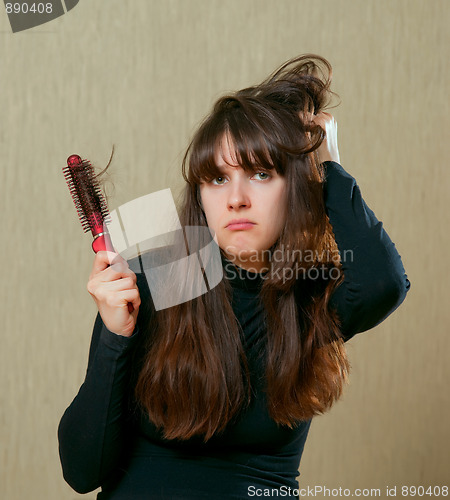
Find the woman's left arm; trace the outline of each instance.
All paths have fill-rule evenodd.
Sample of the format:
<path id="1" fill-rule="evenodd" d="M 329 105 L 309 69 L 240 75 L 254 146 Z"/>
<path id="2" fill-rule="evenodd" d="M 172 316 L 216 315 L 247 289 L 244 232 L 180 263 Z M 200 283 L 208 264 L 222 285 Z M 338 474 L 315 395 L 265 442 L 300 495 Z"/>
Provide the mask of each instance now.
<path id="1" fill-rule="evenodd" d="M 341 328 L 346 341 L 356 334 L 373 328 L 395 311 L 404 300 L 410 287 L 410 283 L 405 272 L 400 255 L 383 226 L 363 199 L 355 179 L 341 167 L 337 142 L 337 125 L 331 114 L 321 113 L 314 117 L 314 122 L 322 127 L 327 134 L 318 152 L 325 171 L 324 194 L 325 208 L 334 232 L 336 242 L 340 253 L 344 280 L 334 292 L 330 300 L 330 306 L 335 309 L 341 322 Z"/>
<path id="2" fill-rule="evenodd" d="M 326 176 L 324 188 L 325 205 L 341 257 L 344 280 L 335 291 L 330 300 L 330 305 L 336 309 L 345 339 L 348 340 L 356 334 L 370 329 L 382 322 L 403 302 L 410 287 L 410 283 L 405 273 L 401 258 L 394 244 L 378 219 L 362 198 L 360 190 L 354 178 L 350 175 L 336 162 L 326 161 L 324 165 Z"/>

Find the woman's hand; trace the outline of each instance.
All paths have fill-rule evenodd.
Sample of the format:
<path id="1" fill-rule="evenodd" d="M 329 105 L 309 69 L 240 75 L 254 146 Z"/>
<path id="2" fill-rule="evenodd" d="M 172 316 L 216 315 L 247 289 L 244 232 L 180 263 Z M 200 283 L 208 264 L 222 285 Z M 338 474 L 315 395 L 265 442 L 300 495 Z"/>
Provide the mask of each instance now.
<path id="1" fill-rule="evenodd" d="M 131 336 L 135 327 L 140 304 L 140 297 L 135 273 L 131 271 L 126 261 L 118 254 L 112 252 L 100 251 L 95 256 L 92 270 L 87 286 L 88 291 L 95 301 L 104 324 L 111 332 L 127 337 Z"/>
<path id="2" fill-rule="evenodd" d="M 331 114 L 325 112 L 321 112 L 316 115 L 312 115 L 312 119 L 313 123 L 320 126 L 325 132 L 326 136 L 320 147 L 318 149 L 319 159 L 321 163 L 325 161 L 332 161 L 340 163 L 340 159 L 337 138 L 337 123 L 335 119 Z"/>

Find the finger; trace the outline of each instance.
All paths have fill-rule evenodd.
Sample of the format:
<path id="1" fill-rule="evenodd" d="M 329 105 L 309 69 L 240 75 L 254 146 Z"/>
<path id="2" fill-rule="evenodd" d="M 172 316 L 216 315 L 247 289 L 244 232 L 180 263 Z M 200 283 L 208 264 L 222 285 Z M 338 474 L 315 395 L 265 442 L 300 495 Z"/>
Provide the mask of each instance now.
<path id="1" fill-rule="evenodd" d="M 137 309 L 141 303 L 140 296 L 138 290 L 124 290 L 118 292 L 110 297 L 109 296 L 108 303 L 109 307 L 126 308 L 128 309 L 128 305 L 130 302 L 133 306 L 133 309 Z"/>
<path id="2" fill-rule="evenodd" d="M 316 125 L 322 126 L 325 121 L 325 116 L 323 115 L 323 111 L 312 117 L 312 122 Z"/>
<path id="3" fill-rule="evenodd" d="M 90 281 L 87 287 L 88 291 L 92 296 L 96 302 L 104 303 L 113 306 L 117 301 L 117 299 L 122 293 L 127 292 L 133 295 L 139 296 L 139 290 L 135 284 L 134 286 L 132 280 L 128 278 L 125 278 L 120 280 L 107 282 L 108 283 L 97 283 L 94 281 Z"/>
<path id="4" fill-rule="evenodd" d="M 136 283 L 137 279 L 135 274 L 127 265 L 123 266 L 122 265 L 117 267 L 113 266 L 107 268 L 102 271 L 93 277 L 92 279 L 98 279 L 99 282 L 107 282 L 119 280 L 123 278 L 132 278 L 133 282 Z"/>
<path id="5" fill-rule="evenodd" d="M 135 281 L 131 276 L 127 276 L 116 280 L 102 282 L 101 280 L 98 284 L 99 287 L 100 285 L 105 292 L 111 291 L 118 291 L 130 289 L 137 289 Z"/>
<path id="6" fill-rule="evenodd" d="M 318 125 L 323 126 L 325 126 L 326 123 L 334 121 L 334 116 L 329 113 L 322 111 L 321 112 L 314 116 L 313 118 L 313 122 Z"/>
<path id="7" fill-rule="evenodd" d="M 100 251 L 96 253 L 93 264 L 92 273 L 93 275 L 98 273 L 110 266 L 110 265 L 124 259 L 120 255 L 114 252 L 106 251 Z"/>
<path id="8" fill-rule="evenodd" d="M 311 112 L 307 111 L 300 111 L 299 114 L 300 119 L 305 123 L 310 123 L 312 122 L 315 115 Z"/>
<path id="9" fill-rule="evenodd" d="M 93 267 L 91 272 L 90 279 L 94 278 L 100 274 L 107 276 L 111 279 L 118 279 L 122 275 L 131 273 L 128 263 L 118 254 L 110 252 L 99 252 L 94 260 Z"/>

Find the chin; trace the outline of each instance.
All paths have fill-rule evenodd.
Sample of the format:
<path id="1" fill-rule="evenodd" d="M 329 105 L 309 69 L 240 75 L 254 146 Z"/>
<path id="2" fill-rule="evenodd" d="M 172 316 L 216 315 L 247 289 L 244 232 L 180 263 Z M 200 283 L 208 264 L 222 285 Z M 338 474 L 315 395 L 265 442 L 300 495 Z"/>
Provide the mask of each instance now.
<path id="1" fill-rule="evenodd" d="M 234 247 L 231 250 L 229 246 L 228 248 L 223 249 L 228 257 L 228 259 L 232 261 L 251 264 L 256 262 L 260 259 L 257 259 L 257 255 L 261 253 L 263 250 L 252 249 L 245 247 L 238 248 Z"/>
<path id="2" fill-rule="evenodd" d="M 256 255 L 265 253 L 271 247 L 265 245 L 265 242 L 257 241 L 253 241 L 255 238 L 248 237 L 251 235 L 243 234 L 236 234 L 231 237 L 220 238 L 219 234 L 219 247 L 231 258 L 243 260 L 246 259 L 251 263 L 256 261 Z M 252 255 L 254 259 L 251 259 Z"/>

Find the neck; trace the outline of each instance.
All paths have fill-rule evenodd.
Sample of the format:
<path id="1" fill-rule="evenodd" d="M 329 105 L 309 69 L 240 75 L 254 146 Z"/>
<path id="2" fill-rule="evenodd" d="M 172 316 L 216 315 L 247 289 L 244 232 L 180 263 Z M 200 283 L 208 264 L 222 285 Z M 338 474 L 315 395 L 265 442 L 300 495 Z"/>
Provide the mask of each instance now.
<path id="1" fill-rule="evenodd" d="M 268 259 L 255 253 L 244 257 L 246 258 L 241 258 L 235 255 L 227 254 L 229 253 L 224 252 L 226 259 L 236 266 L 241 268 L 249 272 L 256 273 L 264 273 L 268 271 L 270 265 Z"/>

